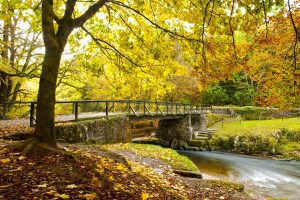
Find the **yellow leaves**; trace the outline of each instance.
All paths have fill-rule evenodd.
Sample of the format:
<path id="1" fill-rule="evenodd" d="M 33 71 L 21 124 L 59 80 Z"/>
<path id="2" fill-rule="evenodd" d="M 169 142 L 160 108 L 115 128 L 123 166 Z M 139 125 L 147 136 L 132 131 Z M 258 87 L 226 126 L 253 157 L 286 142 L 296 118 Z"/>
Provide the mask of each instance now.
<path id="1" fill-rule="evenodd" d="M 117 183 L 114 185 L 114 189 L 115 191 L 124 190 L 124 188 L 122 184 Z"/>
<path id="2" fill-rule="evenodd" d="M 97 163 L 96 166 L 96 167 L 101 169 L 102 168 L 103 168 L 101 164 Z"/>
<path id="3" fill-rule="evenodd" d="M 0 162 L 3 164 L 9 163 L 11 161 L 10 158 L 6 158 L 4 159 L 0 159 Z"/>
<path id="4" fill-rule="evenodd" d="M 69 189 L 73 189 L 78 187 L 78 186 L 74 184 L 69 184 L 71 185 L 67 185 L 66 188 Z"/>
<path id="5" fill-rule="evenodd" d="M 24 167 L 20 166 L 16 169 L 8 170 L 11 172 L 19 171 L 23 169 L 23 168 Z"/>
<path id="6" fill-rule="evenodd" d="M 98 179 L 97 177 L 93 177 L 92 180 L 92 184 L 98 187 L 101 187 L 102 185 L 102 184 Z"/>
<path id="7" fill-rule="evenodd" d="M 114 181 L 115 180 L 113 176 L 109 176 L 109 178 L 107 178 L 111 181 Z"/>
<path id="8" fill-rule="evenodd" d="M 42 184 L 36 186 L 38 187 L 43 188 L 45 188 L 49 185 L 46 183 Z"/>
<path id="9" fill-rule="evenodd" d="M 143 192 L 141 196 L 141 199 L 143 200 L 147 200 L 150 196 L 148 193 L 144 192 Z"/>
<path id="10" fill-rule="evenodd" d="M 23 160 L 27 157 L 21 156 L 17 158 L 19 159 L 17 160 Z"/>
<path id="11" fill-rule="evenodd" d="M 105 173 L 104 172 L 104 169 L 102 165 L 98 164 L 95 166 L 97 167 L 96 170 L 98 172 L 101 174 Z"/>
<path id="12" fill-rule="evenodd" d="M 9 185 L 4 185 L 0 186 L 0 189 L 3 189 L 13 186 L 13 184 L 7 184 Z"/>
<path id="13" fill-rule="evenodd" d="M 69 195 L 65 194 L 57 194 L 56 196 L 63 199 L 69 199 L 71 197 Z"/>
<path id="14" fill-rule="evenodd" d="M 84 196 L 87 200 L 91 200 L 96 199 L 97 196 L 96 193 L 93 193 L 89 194 L 85 194 Z"/>
<path id="15" fill-rule="evenodd" d="M 35 163 L 31 162 L 26 163 L 29 165 L 35 165 Z"/>
<path id="16" fill-rule="evenodd" d="M 116 168 L 116 169 L 124 171 L 125 169 L 123 164 L 119 163 Z"/>

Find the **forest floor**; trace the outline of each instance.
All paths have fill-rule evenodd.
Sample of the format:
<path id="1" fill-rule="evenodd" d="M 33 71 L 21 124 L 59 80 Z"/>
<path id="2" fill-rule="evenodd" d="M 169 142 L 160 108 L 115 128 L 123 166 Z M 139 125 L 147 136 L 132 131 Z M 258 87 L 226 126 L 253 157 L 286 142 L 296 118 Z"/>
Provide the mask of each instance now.
<path id="1" fill-rule="evenodd" d="M 10 147 L 15 145 L 19 142 L 0 139 L 0 199 L 143 199 L 237 199 L 251 199 L 238 184 L 228 184 L 224 182 L 182 177 L 174 174 L 172 166 L 164 161 L 154 158 L 138 155 L 133 152 L 122 150 L 122 153 L 118 153 L 118 150 L 111 151 L 95 145 L 66 144 L 59 144 L 59 146 L 72 153 L 78 158 L 77 160 L 67 155 L 57 154 L 53 153 L 45 157 L 24 157 L 18 152 L 12 151 Z"/>

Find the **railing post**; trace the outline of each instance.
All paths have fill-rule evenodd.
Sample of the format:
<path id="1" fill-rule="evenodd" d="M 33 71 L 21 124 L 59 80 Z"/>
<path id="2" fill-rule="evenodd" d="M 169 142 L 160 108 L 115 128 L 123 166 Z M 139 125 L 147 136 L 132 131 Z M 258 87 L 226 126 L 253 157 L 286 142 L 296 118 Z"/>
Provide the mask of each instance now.
<path id="1" fill-rule="evenodd" d="M 108 101 L 106 101 L 105 108 L 106 112 L 106 116 L 108 116 L 108 112 L 109 106 L 108 108 L 109 104 L 108 106 Z"/>
<path id="2" fill-rule="evenodd" d="M 144 116 L 146 112 L 146 102 L 145 101 L 143 102 L 144 106 Z"/>
<path id="3" fill-rule="evenodd" d="M 128 113 L 130 116 L 130 107 L 131 105 L 129 100 L 127 104 L 128 106 Z"/>
<path id="4" fill-rule="evenodd" d="M 157 100 L 156 102 L 156 114 L 158 114 L 158 105 L 159 107 Z"/>
<path id="5" fill-rule="evenodd" d="M 169 112 L 168 103 L 166 103 L 167 115 Z"/>
<path id="6" fill-rule="evenodd" d="M 175 107 L 175 112 L 177 115 L 177 108 L 178 110 L 177 104 L 176 102 Z"/>
<path id="7" fill-rule="evenodd" d="M 76 113 L 75 112 L 75 103 L 73 101 L 72 106 L 72 114 Z"/>
<path id="8" fill-rule="evenodd" d="M 34 125 L 34 109 L 35 105 L 34 107 L 34 102 L 31 102 L 30 105 L 30 127 L 33 127 Z"/>
<path id="9" fill-rule="evenodd" d="M 78 121 L 78 102 L 75 102 L 75 121 Z"/>

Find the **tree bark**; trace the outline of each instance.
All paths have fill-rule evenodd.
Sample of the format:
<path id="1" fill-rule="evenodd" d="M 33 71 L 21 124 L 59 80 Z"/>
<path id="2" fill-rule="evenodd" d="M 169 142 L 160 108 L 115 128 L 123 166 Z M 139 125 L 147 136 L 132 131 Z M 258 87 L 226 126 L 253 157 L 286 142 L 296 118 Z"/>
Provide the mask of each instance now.
<path id="1" fill-rule="evenodd" d="M 39 141 L 47 144 L 52 147 L 56 147 L 55 130 L 55 124 L 54 126 L 55 118 L 55 99 L 56 85 L 58 73 L 61 57 L 63 50 L 56 48 L 46 48 L 46 52 L 42 68 L 42 72 L 39 85 L 37 111 L 36 116 L 37 118 L 36 123 L 35 134 Z"/>

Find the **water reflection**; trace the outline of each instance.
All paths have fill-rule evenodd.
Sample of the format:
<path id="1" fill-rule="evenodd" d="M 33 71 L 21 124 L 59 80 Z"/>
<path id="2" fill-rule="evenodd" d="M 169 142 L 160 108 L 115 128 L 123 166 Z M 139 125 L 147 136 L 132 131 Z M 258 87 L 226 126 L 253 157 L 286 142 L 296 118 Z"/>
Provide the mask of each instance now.
<path id="1" fill-rule="evenodd" d="M 189 157 L 197 165 L 201 172 L 211 175 L 222 177 L 226 177 L 235 181 L 243 182 L 245 186 L 251 190 L 255 190 L 255 192 L 261 195 L 273 196 L 275 197 L 293 199 L 300 199 L 300 162 L 292 161 L 294 162 L 287 162 L 263 159 L 250 156 L 239 155 L 227 153 L 205 152 L 199 152 L 181 151 L 180 153 Z"/>

